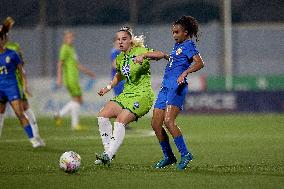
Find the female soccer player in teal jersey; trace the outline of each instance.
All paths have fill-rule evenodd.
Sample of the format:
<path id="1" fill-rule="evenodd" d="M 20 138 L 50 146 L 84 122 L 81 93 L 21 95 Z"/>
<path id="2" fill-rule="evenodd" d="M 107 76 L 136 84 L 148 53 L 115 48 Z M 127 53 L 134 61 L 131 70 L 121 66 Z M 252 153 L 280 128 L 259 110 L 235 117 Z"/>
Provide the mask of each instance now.
<path id="1" fill-rule="evenodd" d="M 192 155 L 187 148 L 180 129 L 176 124 L 175 120 L 183 106 L 184 101 L 188 90 L 188 85 L 186 77 L 191 73 L 199 70 L 205 66 L 201 56 L 197 50 L 192 38 L 198 36 L 198 23 L 196 19 L 190 16 L 183 16 L 173 23 L 172 30 L 172 34 L 175 41 L 176 42 L 170 55 L 160 56 L 159 57 L 149 53 L 144 54 L 136 58 L 136 62 L 141 62 L 144 58 L 157 59 L 165 58 L 169 61 L 166 67 L 161 89 L 159 93 L 153 110 L 152 127 L 158 139 L 164 155 L 164 158 L 153 167 L 158 168 L 164 168 L 165 166 L 178 162 L 172 151 L 169 141 L 169 137 L 163 127 L 163 123 L 172 136 L 177 147 L 181 155 L 181 159 L 177 166 L 177 168 L 182 170 L 186 168 L 188 164 L 192 159 Z M 196 62 L 193 65 L 192 62 Z"/>
<path id="2" fill-rule="evenodd" d="M 23 107 L 22 102 L 22 92 L 19 87 L 17 78 L 16 77 L 16 71 L 18 71 L 23 81 L 23 92 L 26 94 L 30 94 L 27 87 L 28 86 L 25 74 L 23 67 L 22 62 L 16 51 L 11 50 L 6 48 L 5 45 L 7 41 L 7 35 L 14 22 L 12 18 L 8 17 L 5 21 L 0 31 L 0 114 L 4 114 L 6 104 L 8 101 L 11 105 L 20 122 L 28 136 L 33 147 L 37 147 L 41 146 L 41 141 L 33 135 L 33 131 L 28 119 L 26 118 Z M 0 123 L 3 124 L 3 118 Z"/>
<path id="3" fill-rule="evenodd" d="M 116 39 L 119 44 L 119 48 L 121 52 L 116 58 L 116 63 L 117 73 L 109 85 L 99 91 L 99 95 L 103 96 L 104 94 L 108 92 L 121 81 L 125 80 L 124 89 L 122 93 L 114 98 L 105 105 L 98 115 L 99 130 L 104 148 L 104 154 L 97 154 L 97 159 L 102 161 L 105 164 L 109 164 L 119 148 L 123 141 L 125 136 L 125 126 L 141 117 L 150 111 L 154 98 L 154 96 L 151 85 L 150 72 L 150 62 L 147 58 L 140 64 L 134 64 L 134 58 L 139 55 L 146 53 L 147 52 L 160 53 L 148 48 L 145 48 L 143 42 L 143 36 L 136 37 L 132 34 L 132 30 L 128 27 L 122 27 L 116 34 Z M 112 130 L 112 125 L 109 119 L 111 118 L 115 118 L 114 127 Z"/>
<path id="4" fill-rule="evenodd" d="M 63 82 L 69 93 L 72 98 L 72 100 L 65 105 L 55 116 L 57 126 L 61 125 L 61 117 L 65 115 L 66 113 L 71 112 L 71 128 L 74 130 L 79 130 L 83 129 L 79 124 L 79 113 L 80 107 L 83 102 L 82 94 L 79 79 L 79 70 L 86 74 L 92 78 L 95 78 L 95 73 L 81 64 L 79 63 L 76 51 L 73 45 L 74 37 L 74 33 L 66 30 L 64 37 L 64 42 L 60 49 L 59 58 L 57 69 L 57 86 L 61 86 Z"/>

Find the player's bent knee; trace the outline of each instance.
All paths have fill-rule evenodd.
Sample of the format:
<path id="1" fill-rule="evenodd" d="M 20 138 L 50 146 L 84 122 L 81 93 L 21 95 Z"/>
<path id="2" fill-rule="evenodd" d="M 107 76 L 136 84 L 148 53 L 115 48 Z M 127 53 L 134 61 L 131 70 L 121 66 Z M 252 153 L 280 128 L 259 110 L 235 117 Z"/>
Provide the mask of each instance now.
<path id="1" fill-rule="evenodd" d="M 22 114 L 17 114 L 17 117 L 20 119 L 25 119 L 26 118 L 24 114 L 20 113 Z"/>
<path id="2" fill-rule="evenodd" d="M 17 114 L 18 119 L 22 121 L 28 120 L 27 119 L 25 115 L 21 113 L 22 114 Z"/>
<path id="3" fill-rule="evenodd" d="M 165 118 L 164 122 L 166 127 L 169 128 L 175 126 L 175 124 L 174 120 L 173 120 L 169 118 Z"/>
<path id="4" fill-rule="evenodd" d="M 117 117 L 115 120 L 115 122 L 121 123 L 126 125 L 126 121 L 125 120 L 120 118 L 121 117 Z"/>
<path id="5" fill-rule="evenodd" d="M 98 116 L 96 117 L 108 117 L 106 116 L 107 112 L 105 109 L 105 107 L 104 107 L 98 112 Z"/>
<path id="6" fill-rule="evenodd" d="M 161 129 L 162 127 L 160 125 L 152 123 L 151 125 L 153 130 L 156 131 L 162 130 Z"/>
<path id="7" fill-rule="evenodd" d="M 100 118 L 98 117 L 106 118 L 110 118 L 109 114 L 107 113 L 109 112 L 101 111 L 99 112 L 97 117 Z"/>

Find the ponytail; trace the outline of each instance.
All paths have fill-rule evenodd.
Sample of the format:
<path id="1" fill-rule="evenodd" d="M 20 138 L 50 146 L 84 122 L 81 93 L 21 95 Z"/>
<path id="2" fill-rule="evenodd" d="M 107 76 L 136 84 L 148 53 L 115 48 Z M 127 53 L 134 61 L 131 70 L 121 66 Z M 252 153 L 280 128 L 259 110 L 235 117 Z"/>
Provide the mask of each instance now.
<path id="1" fill-rule="evenodd" d="M 132 39 L 132 46 L 135 47 L 145 47 L 144 42 L 144 40 L 145 36 L 143 35 L 139 35 L 141 36 L 133 36 Z"/>
<path id="2" fill-rule="evenodd" d="M 9 31 L 12 27 L 14 23 L 14 21 L 11 17 L 7 17 L 4 21 L 2 27 L 0 31 L 0 38 L 3 39 L 7 35 Z"/>
<path id="3" fill-rule="evenodd" d="M 123 27 L 119 29 L 121 30 L 118 31 L 123 31 L 125 32 L 131 37 L 132 41 L 132 47 L 145 47 L 144 42 L 145 36 L 142 35 L 138 36 L 134 36 L 133 32 L 131 28 L 132 27 L 126 26 Z"/>

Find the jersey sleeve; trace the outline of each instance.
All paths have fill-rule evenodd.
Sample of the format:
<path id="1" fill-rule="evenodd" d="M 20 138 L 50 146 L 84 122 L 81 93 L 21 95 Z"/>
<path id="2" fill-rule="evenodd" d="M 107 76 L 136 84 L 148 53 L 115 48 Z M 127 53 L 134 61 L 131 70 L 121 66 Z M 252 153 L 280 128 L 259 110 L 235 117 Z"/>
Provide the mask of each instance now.
<path id="1" fill-rule="evenodd" d="M 17 65 L 22 63 L 20 56 L 14 51 L 13 56 L 13 62 Z"/>
<path id="2" fill-rule="evenodd" d="M 194 43 L 189 43 L 186 47 L 185 51 L 185 55 L 189 58 L 187 59 L 191 59 L 194 55 L 199 54 L 199 52 L 196 47 Z"/>
<path id="3" fill-rule="evenodd" d="M 61 46 L 59 54 L 59 60 L 64 61 L 68 53 L 67 49 L 65 45 Z"/>
<path id="4" fill-rule="evenodd" d="M 145 48 L 146 52 L 154 52 L 154 49 L 149 48 Z"/>
<path id="5" fill-rule="evenodd" d="M 110 56 L 111 59 L 111 63 L 120 53 L 121 52 L 117 49 L 112 49 L 111 54 L 111 58 Z"/>

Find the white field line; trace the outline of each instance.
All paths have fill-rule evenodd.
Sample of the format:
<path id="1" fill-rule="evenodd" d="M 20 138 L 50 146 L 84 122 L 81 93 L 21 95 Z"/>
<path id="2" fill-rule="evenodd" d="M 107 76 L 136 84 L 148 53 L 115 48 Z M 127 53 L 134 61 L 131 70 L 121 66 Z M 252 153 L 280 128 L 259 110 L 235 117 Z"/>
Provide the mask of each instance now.
<path id="1" fill-rule="evenodd" d="M 46 141 L 60 141 L 84 140 L 96 140 L 100 139 L 100 136 L 90 136 L 92 135 L 86 136 L 73 136 L 67 135 L 69 136 L 57 137 L 58 136 L 53 137 L 49 137 L 43 138 L 45 142 Z M 139 132 L 135 133 L 126 133 L 125 137 L 128 138 L 133 138 L 148 137 L 155 136 L 155 135 L 154 131 L 144 130 L 139 130 Z M 26 139 L 1 139 L 0 137 L 0 144 L 3 143 L 12 143 L 25 142 L 28 140 Z"/>

